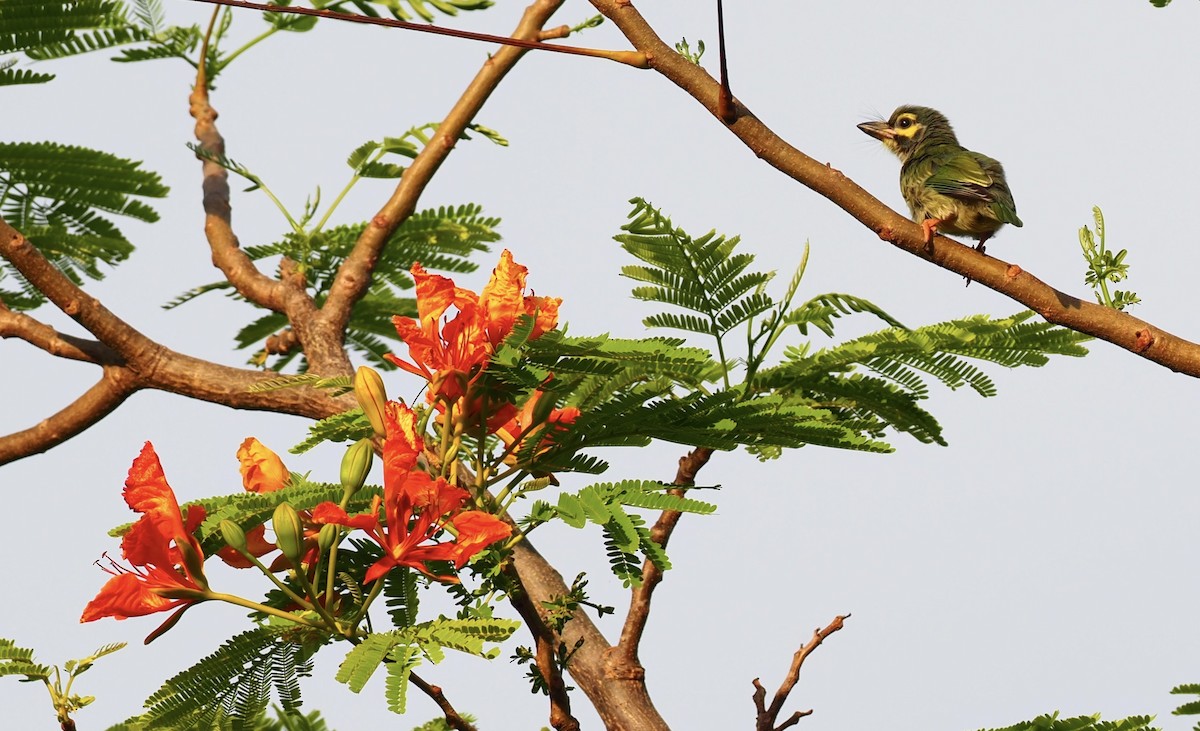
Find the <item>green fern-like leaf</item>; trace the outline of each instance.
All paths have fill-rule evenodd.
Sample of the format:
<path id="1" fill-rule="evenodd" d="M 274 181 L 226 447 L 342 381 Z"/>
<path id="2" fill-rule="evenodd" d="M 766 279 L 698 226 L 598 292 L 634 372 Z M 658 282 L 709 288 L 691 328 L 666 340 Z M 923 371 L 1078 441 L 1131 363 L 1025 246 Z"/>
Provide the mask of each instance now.
<path id="1" fill-rule="evenodd" d="M 1114 721 L 1102 721 L 1099 715 L 1068 718 L 1060 718 L 1058 713 L 1042 715 L 1030 721 L 1017 724 L 1001 729 L 993 729 L 989 731 L 1159 731 L 1152 726 L 1153 716 L 1134 716 Z"/>
<path id="2" fill-rule="evenodd" d="M 139 198 L 165 196 L 168 190 L 157 174 L 141 169 L 139 163 L 99 151 L 47 142 L 41 143 L 0 143 L 0 214 L 77 284 L 85 276 L 94 279 L 103 278 L 100 264 L 115 265 L 128 257 L 134 247 L 105 214 L 121 215 L 148 222 L 157 221 L 157 213 Z M 11 308 L 30 302 L 41 304 L 45 299 L 34 290 L 22 288 L 24 300 L 8 303 Z M 7 264 L 0 264 L 0 279 L 10 276 L 24 282 Z"/>
<path id="3" fill-rule="evenodd" d="M 296 678 L 311 673 L 311 656 L 320 645 L 320 640 L 303 641 L 299 630 L 293 627 L 259 627 L 231 638 L 215 652 L 169 680 L 145 702 L 145 714 L 128 720 L 126 724 L 140 724 L 147 728 L 213 728 L 250 729 L 265 710 L 273 689 L 284 699 L 285 709 L 299 705 L 298 687 L 294 682 Z"/>
<path id="4" fill-rule="evenodd" d="M 309 436 L 303 441 L 292 447 L 289 451 L 296 454 L 301 454 L 326 441 L 344 442 L 353 441 L 369 436 L 374 432 L 360 407 L 325 418 L 316 422 L 309 427 Z"/>
<path id="5" fill-rule="evenodd" d="M 669 219 L 643 199 L 636 198 L 631 201 L 634 208 L 622 230 L 627 232 L 615 238 L 627 252 L 644 262 L 645 266 L 627 266 L 622 268 L 622 275 L 648 285 L 634 288 L 633 295 L 637 298 L 680 307 L 696 314 L 690 315 L 656 314 L 643 320 L 648 327 L 669 327 L 713 335 L 719 339 L 730 330 L 770 308 L 773 301 L 760 290 L 772 278 L 770 273 L 748 272 L 747 268 L 753 261 L 752 255 L 732 253 L 739 242 L 739 237 L 727 238 L 712 232 L 695 239 L 673 225 Z"/>

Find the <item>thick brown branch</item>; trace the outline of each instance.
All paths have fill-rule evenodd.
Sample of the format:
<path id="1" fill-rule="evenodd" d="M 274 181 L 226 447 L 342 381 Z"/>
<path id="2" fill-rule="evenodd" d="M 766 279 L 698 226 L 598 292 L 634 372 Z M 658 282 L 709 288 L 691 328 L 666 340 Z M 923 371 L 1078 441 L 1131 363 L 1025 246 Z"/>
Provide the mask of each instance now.
<path id="1" fill-rule="evenodd" d="M 1178 372 L 1200 378 L 1200 344 L 1177 337 L 1133 316 L 1061 293 L 1015 265 L 1011 265 L 941 236 L 936 238 L 931 251 L 925 246 L 921 227 L 893 211 L 840 172 L 805 155 L 770 130 L 744 106 L 736 102 L 736 121 L 726 127 L 762 160 L 833 202 L 883 239 L 908 252 L 993 289 L 1030 308 L 1049 321 L 1107 341 Z M 628 0 L 589 0 L 606 17 L 613 21 L 635 47 L 648 55 L 651 66 L 718 116 L 720 85 L 700 67 L 688 61 L 663 42 Z"/>
<path id="2" fill-rule="evenodd" d="M 414 213 L 419 198 L 436 172 L 449 155 L 459 137 L 500 83 L 528 50 L 505 45 L 491 55 L 439 126 L 437 132 L 404 172 L 394 193 L 374 217 L 337 273 L 320 316 L 332 335 L 343 333 L 353 305 L 366 293 L 376 263 L 388 239 L 398 226 Z M 515 39 L 537 40 L 543 27 L 564 0 L 536 0 L 527 8 L 513 35 Z"/>
<path id="3" fill-rule="evenodd" d="M 117 353 L 100 342 L 60 333 L 53 328 L 27 314 L 10 310 L 0 302 L 0 339 L 16 337 L 56 357 L 103 365 L 120 365 L 123 361 Z"/>
<path id="4" fill-rule="evenodd" d="M 662 580 L 663 572 L 648 559 L 644 562 L 641 585 L 631 591 L 630 605 L 614 657 L 619 658 L 619 662 L 640 666 L 638 650 L 649 616 L 651 601 L 655 589 Z M 697 473 L 709 460 L 714 450 L 707 448 L 697 448 L 680 459 L 674 484 L 682 487 L 670 489 L 669 494 L 684 497 L 683 487 L 694 485 Z M 665 549 L 682 513 L 674 510 L 666 510 L 661 513 L 651 531 L 651 538 Z"/>
<path id="5" fill-rule="evenodd" d="M 647 692 L 641 668 L 612 662 L 612 647 L 581 607 L 565 625 L 556 638 L 570 648 L 576 648 L 567 669 L 578 686 L 589 698 L 608 731 L 668 731 L 668 727 L 655 708 Z M 513 562 L 529 601 L 513 602 L 528 625 L 552 626 L 543 604 L 567 594 L 568 589 L 561 576 L 527 540 L 516 545 L 513 552 Z"/>
<path id="6" fill-rule="evenodd" d="M 826 628 L 815 630 L 811 639 L 795 653 L 787 675 L 777 691 L 769 708 L 765 706 L 766 691 L 757 677 L 752 681 L 755 688 L 753 698 L 756 708 L 756 731 L 781 731 L 794 725 L 803 717 L 811 714 L 812 710 L 796 712 L 776 727 L 776 721 L 788 696 L 798 681 L 800 670 L 806 659 L 827 637 L 843 628 L 845 619 L 850 618 L 848 614 L 837 616 Z"/>
<path id="7" fill-rule="evenodd" d="M 441 710 L 448 725 L 457 731 L 477 731 L 475 727 L 463 718 L 446 698 L 440 686 L 432 685 L 423 680 L 414 672 L 410 672 L 409 677 L 410 681 L 435 702 Z"/>
<path id="8" fill-rule="evenodd" d="M 102 379 L 66 407 L 32 427 L 0 438 L 0 465 L 24 457 L 44 452 L 75 436 L 98 422 L 114 410 L 138 389 L 136 379 L 128 369 L 120 366 L 104 366 Z"/>

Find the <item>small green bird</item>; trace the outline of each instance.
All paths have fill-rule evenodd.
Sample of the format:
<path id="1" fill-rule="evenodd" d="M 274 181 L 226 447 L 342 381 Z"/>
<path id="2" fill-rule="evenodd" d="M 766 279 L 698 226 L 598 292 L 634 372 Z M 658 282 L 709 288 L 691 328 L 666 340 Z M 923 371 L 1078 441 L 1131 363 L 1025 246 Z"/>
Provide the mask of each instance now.
<path id="1" fill-rule="evenodd" d="M 913 221 L 923 224 L 925 243 L 930 245 L 935 232 L 973 237 L 978 240 L 975 249 L 983 253 L 986 241 L 1006 223 L 1022 227 L 1001 163 L 988 156 L 962 148 L 947 118 L 934 109 L 918 106 L 900 106 L 889 119 L 860 123 L 858 129 L 880 141 L 902 160 L 900 180 L 902 194 L 910 209 Z"/>

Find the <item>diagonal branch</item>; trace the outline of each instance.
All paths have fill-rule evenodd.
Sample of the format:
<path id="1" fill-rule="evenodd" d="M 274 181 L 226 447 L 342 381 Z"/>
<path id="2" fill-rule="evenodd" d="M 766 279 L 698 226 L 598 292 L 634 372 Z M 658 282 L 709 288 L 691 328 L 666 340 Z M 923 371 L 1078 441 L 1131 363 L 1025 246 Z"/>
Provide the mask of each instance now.
<path id="1" fill-rule="evenodd" d="M 1008 264 L 944 237 L 937 237 L 932 247 L 925 246 L 921 227 L 892 210 L 840 172 L 807 156 L 774 133 L 746 108 L 735 100 L 736 122 L 725 126 L 750 149 L 767 163 L 826 198 L 894 246 L 993 289 L 1036 311 L 1046 320 L 1107 341 L 1175 371 L 1200 378 L 1200 344 L 1180 338 L 1136 317 L 1073 297 L 1047 285 L 1015 264 Z M 620 29 L 634 47 L 648 55 L 650 66 L 702 104 L 716 118 L 721 86 L 700 67 L 688 61 L 663 42 L 629 0 L 590 0 L 593 6 Z"/>
<path id="2" fill-rule="evenodd" d="M 631 591 L 630 605 L 615 654 L 619 661 L 632 666 L 640 666 L 638 650 L 649 616 L 651 600 L 656 587 L 662 581 L 663 573 L 653 562 L 646 560 L 643 567 L 641 585 Z M 681 459 L 674 482 L 680 488 L 672 488 L 668 493 L 681 497 L 685 494 L 682 487 L 694 486 L 697 473 L 708 462 L 713 452 L 711 448 L 698 447 Z M 665 549 L 670 538 L 682 514 L 680 511 L 665 510 L 660 515 L 651 531 L 651 539 Z"/>
<path id="3" fill-rule="evenodd" d="M 434 136 L 405 170 L 392 196 L 373 218 L 338 271 L 319 316 L 331 335 L 342 338 L 353 307 L 366 293 L 377 261 L 388 239 L 398 226 L 414 213 L 419 198 L 434 175 L 449 155 L 456 142 L 506 75 L 526 53 L 527 49 L 504 45 L 491 55 L 439 126 Z M 565 0 L 535 0 L 526 10 L 512 36 L 518 39 L 535 40 L 540 39 L 543 27 Z"/>
<path id="4" fill-rule="evenodd" d="M 145 356 L 156 344 L 87 294 L 40 253 L 22 234 L 0 218 L 0 252 L 27 281 L 41 292 L 62 311 L 81 325 L 125 362 L 134 362 Z"/>
<path id="5" fill-rule="evenodd" d="M 801 718 L 812 714 L 812 710 L 795 712 L 782 723 L 776 726 L 776 721 L 788 696 L 797 684 L 801 668 L 807 658 L 827 637 L 843 628 L 845 619 L 850 618 L 848 614 L 837 616 L 826 628 L 815 630 L 811 639 L 795 653 L 787 675 L 777 691 L 769 708 L 765 706 L 766 691 L 757 677 L 752 681 L 755 688 L 753 698 L 756 708 L 756 731 L 782 731 L 798 723 Z"/>
<path id="6" fill-rule="evenodd" d="M 32 427 L 0 438 L 0 464 L 47 451 L 75 436 L 98 422 L 114 410 L 138 389 L 136 378 L 127 368 L 120 366 L 104 366 L 102 379 L 66 407 Z"/>
<path id="7" fill-rule="evenodd" d="M 101 365 L 116 365 L 122 362 L 120 356 L 109 347 L 97 341 L 77 337 L 65 334 L 23 312 L 13 312 L 0 301 L 0 339 L 15 337 L 57 357 Z"/>
<path id="8" fill-rule="evenodd" d="M 535 640 L 535 659 L 537 667 L 546 686 L 550 704 L 550 724 L 557 731 L 579 731 L 580 727 L 578 720 L 571 714 L 570 701 L 560 668 L 555 656 L 555 648 L 561 641 L 548 623 L 539 615 L 528 594 L 517 592 L 511 596 L 512 605 L 524 619 Z"/>

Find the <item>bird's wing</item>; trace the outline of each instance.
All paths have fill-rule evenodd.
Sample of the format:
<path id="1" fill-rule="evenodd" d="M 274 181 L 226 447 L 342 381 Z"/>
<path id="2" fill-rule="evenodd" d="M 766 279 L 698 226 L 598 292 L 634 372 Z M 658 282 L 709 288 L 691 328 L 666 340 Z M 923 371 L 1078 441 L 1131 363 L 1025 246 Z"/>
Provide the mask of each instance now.
<path id="1" fill-rule="evenodd" d="M 1022 223 L 1016 213 L 1013 197 L 1005 181 L 1001 164 L 997 161 L 984 155 L 964 150 L 947 156 L 937 162 L 933 172 L 926 181 L 926 186 L 939 193 L 959 199 L 989 203 L 998 220 L 1020 227 Z"/>
<path id="2" fill-rule="evenodd" d="M 937 162 L 933 172 L 925 182 L 926 186 L 941 194 L 967 200 L 994 202 L 993 186 L 996 179 L 985 167 L 985 161 L 994 162 L 984 156 L 962 151 L 948 155 Z"/>

